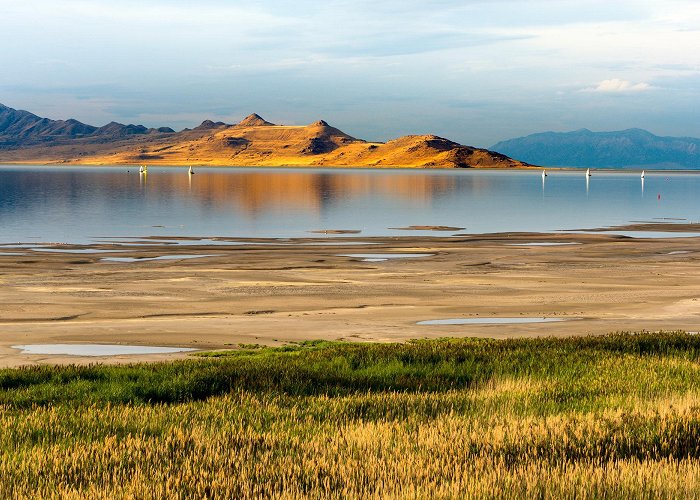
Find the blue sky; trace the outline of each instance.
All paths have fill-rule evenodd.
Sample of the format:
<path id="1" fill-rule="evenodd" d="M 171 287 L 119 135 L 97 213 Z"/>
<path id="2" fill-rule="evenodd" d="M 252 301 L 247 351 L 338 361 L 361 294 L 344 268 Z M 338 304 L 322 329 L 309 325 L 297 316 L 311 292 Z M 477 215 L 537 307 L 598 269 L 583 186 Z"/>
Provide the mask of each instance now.
<path id="1" fill-rule="evenodd" d="M 409 133 L 434 133 L 469 145 L 488 146 L 502 139 L 548 130 L 645 128 L 660 135 L 700 136 L 700 2 L 693 0 L 519 0 L 352 0 L 309 1 L 132 0 L 0 0 L 3 24 L 0 36 L 0 103 L 52 118 L 75 118 L 98 126 L 113 121 L 179 128 L 196 125 L 206 118 L 234 122 L 254 111 L 276 123 L 305 124 L 321 118 L 357 137 L 381 141 Z"/>

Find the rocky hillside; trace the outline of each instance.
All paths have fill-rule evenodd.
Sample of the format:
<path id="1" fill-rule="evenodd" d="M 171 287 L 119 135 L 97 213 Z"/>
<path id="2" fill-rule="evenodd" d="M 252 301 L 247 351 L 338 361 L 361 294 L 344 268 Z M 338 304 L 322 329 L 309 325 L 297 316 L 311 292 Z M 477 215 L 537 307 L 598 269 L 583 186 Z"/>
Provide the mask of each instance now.
<path id="1" fill-rule="evenodd" d="M 83 124 L 75 120 L 60 121 L 41 118 L 28 112 L 1 106 L 0 111 L 0 162 L 102 164 L 135 164 L 265 166 L 348 166 L 371 167 L 494 168 L 521 168 L 529 165 L 492 151 L 466 146 L 432 135 L 406 136 L 386 143 L 370 142 L 355 138 L 321 120 L 305 126 L 276 125 L 253 113 L 235 125 L 207 120 L 195 128 L 176 132 L 168 128 L 150 129 L 140 125 L 123 125 L 114 122 L 99 128 Z"/>
<path id="2" fill-rule="evenodd" d="M 34 146 L 62 144 L 77 139 L 91 139 L 102 142 L 133 135 L 140 135 L 152 133 L 174 133 L 172 129 L 166 127 L 158 129 L 149 129 L 141 125 L 124 125 L 116 122 L 112 122 L 102 127 L 88 125 L 74 119 L 62 120 L 53 120 L 46 118 L 42 118 L 27 111 L 13 109 L 0 104 L 0 149 L 23 148 Z"/>

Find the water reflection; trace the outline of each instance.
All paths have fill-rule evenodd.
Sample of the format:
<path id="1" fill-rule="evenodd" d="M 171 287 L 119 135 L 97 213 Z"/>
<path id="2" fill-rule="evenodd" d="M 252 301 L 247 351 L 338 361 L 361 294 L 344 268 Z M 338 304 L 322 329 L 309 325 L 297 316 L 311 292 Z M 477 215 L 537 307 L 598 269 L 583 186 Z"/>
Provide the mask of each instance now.
<path id="1" fill-rule="evenodd" d="M 344 173 L 340 175 L 328 172 L 319 173 L 312 171 L 299 172 L 259 171 L 237 172 L 233 175 L 229 172 L 213 171 L 200 172 L 197 176 L 185 175 L 164 175 L 153 178 L 148 188 L 160 192 L 189 193 L 208 205 L 223 207 L 230 206 L 250 214 L 255 214 L 279 208 L 298 208 L 319 213 L 327 206 L 341 200 L 376 197 L 410 200 L 412 204 L 420 203 L 426 205 L 441 193 L 455 191 L 457 179 L 443 176 L 437 177 L 417 174 L 409 175 L 368 175 Z"/>
<path id="2" fill-rule="evenodd" d="M 193 348 L 144 346 L 117 344 L 31 344 L 29 345 L 13 345 L 12 348 L 21 350 L 21 354 L 40 355 L 95 356 L 143 355 L 154 354 L 168 354 L 195 351 Z"/>
<path id="3" fill-rule="evenodd" d="M 308 230 L 358 229 L 363 236 L 406 234 L 396 228 L 415 226 L 442 226 L 465 227 L 468 233 L 515 231 L 550 231 L 626 224 L 633 220 L 675 217 L 696 220 L 700 211 L 700 175 L 672 174 L 642 178 L 642 189 L 651 189 L 657 196 L 639 197 L 639 173 L 595 173 L 595 189 L 591 189 L 589 177 L 582 172 L 552 172 L 545 179 L 539 171 L 436 171 L 296 169 L 230 169 L 198 168 L 196 175 L 189 175 L 186 168 L 152 168 L 142 175 L 132 167 L 0 167 L 0 243 L 35 241 L 89 243 L 99 236 L 166 236 L 309 237 Z M 428 230 L 411 234 L 436 235 Z M 581 185 L 583 174 L 586 182 L 585 194 Z"/>
<path id="4" fill-rule="evenodd" d="M 478 318 L 459 318 L 441 319 L 420 321 L 415 324 L 420 325 L 471 325 L 494 324 L 517 324 L 540 323 L 545 323 L 566 321 L 568 319 L 560 318 L 548 318 L 544 317 L 540 318 L 524 317 L 482 317 Z"/>

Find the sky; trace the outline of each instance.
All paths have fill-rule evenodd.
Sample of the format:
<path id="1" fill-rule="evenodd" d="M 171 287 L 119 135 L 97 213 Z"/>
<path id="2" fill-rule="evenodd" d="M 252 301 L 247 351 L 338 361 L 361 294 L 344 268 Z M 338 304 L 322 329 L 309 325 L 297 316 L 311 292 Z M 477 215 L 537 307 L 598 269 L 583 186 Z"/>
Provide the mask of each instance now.
<path id="1" fill-rule="evenodd" d="M 152 126 L 193 127 L 205 119 L 234 123 L 253 112 L 280 124 L 305 124 L 322 119 L 358 138 L 382 141 L 408 134 L 433 133 L 465 144 L 487 147 L 501 140 L 542 131 L 611 130 L 639 127 L 657 134 L 700 137 L 700 2 L 696 0 L 326 0 L 265 1 L 183 0 L 0 0 L 0 103 L 54 119 L 74 118 L 98 126 L 114 121 Z"/>

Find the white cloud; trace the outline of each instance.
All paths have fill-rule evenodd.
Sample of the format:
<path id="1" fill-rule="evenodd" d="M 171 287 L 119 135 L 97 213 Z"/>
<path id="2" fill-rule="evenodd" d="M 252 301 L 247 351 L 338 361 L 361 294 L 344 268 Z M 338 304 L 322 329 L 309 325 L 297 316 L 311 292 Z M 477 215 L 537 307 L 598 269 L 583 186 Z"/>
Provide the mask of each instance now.
<path id="1" fill-rule="evenodd" d="M 623 80 L 616 78 L 601 81 L 597 86 L 584 89 L 584 91 L 591 92 L 610 93 L 633 92 L 640 92 L 650 90 L 653 88 L 650 84 L 643 82 L 635 83 L 625 80 Z"/>

